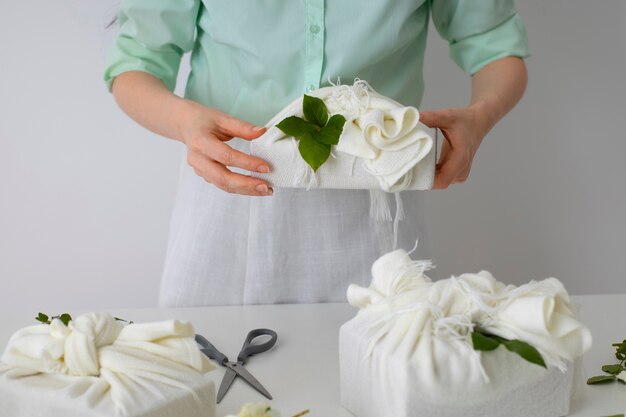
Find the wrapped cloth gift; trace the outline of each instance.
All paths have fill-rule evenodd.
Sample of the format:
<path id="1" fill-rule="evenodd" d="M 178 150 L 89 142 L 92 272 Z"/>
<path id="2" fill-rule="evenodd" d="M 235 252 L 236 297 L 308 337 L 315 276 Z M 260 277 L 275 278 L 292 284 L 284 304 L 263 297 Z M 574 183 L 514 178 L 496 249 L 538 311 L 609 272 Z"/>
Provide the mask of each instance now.
<path id="1" fill-rule="evenodd" d="M 31 326 L 19 330 L 11 338 L 0 360 L 0 400 L 4 415 L 15 417 L 37 416 L 43 417 L 215 417 L 215 390 L 213 382 L 205 373 L 215 368 L 200 351 L 194 339 L 194 330 L 190 323 L 173 320 L 150 323 L 123 324 L 106 313 L 91 313 L 77 317 L 66 325 L 60 319 L 53 319 L 51 323 Z"/>
<path id="2" fill-rule="evenodd" d="M 272 167 L 271 173 L 252 173 L 257 177 L 266 179 L 272 187 L 305 188 L 363 189 L 393 192 L 404 190 L 424 190 L 432 188 L 435 169 L 436 145 L 426 126 L 419 122 L 419 112 L 415 107 L 405 106 L 374 91 L 365 81 L 357 79 L 353 85 L 336 85 L 315 90 L 307 94 L 325 101 L 329 117 L 338 114 L 343 115 L 346 120 L 337 144 L 332 146 L 331 157 L 314 172 L 300 156 L 296 138 L 287 135 L 275 125 L 290 116 L 303 117 L 303 97 L 299 97 L 274 116 L 266 125 L 268 129 L 262 136 L 251 142 L 251 154 L 268 161 Z"/>
<path id="3" fill-rule="evenodd" d="M 360 309 L 356 316 L 340 328 L 340 348 L 341 401 L 343 406 L 358 417 L 379 417 L 385 415 L 397 417 L 560 417 L 568 414 L 571 397 L 577 386 L 576 375 L 580 357 L 591 347 L 591 333 L 579 322 L 564 286 L 555 278 L 532 282 L 518 287 L 497 282 L 489 272 L 484 271 L 432 282 L 425 273 L 432 265 L 427 261 L 412 261 L 404 250 L 398 250 L 383 256 L 373 264 L 371 285 L 367 288 L 351 285 L 348 290 L 348 302 Z M 473 332 L 508 341 L 520 341 L 534 348 L 542 357 L 545 367 L 532 362 L 502 345 L 490 351 L 479 351 L 474 348 Z"/>

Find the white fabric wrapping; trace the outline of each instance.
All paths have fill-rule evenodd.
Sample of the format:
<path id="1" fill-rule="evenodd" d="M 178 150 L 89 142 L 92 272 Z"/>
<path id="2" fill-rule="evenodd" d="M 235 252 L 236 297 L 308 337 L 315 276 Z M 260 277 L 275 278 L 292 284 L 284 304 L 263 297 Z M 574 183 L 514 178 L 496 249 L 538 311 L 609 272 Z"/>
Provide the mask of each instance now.
<path id="1" fill-rule="evenodd" d="M 425 274 L 431 263 L 424 261 L 412 261 L 404 250 L 397 250 L 382 257 L 372 265 L 372 282 L 369 288 L 351 285 L 348 290 L 348 301 L 360 309 L 356 317 L 344 324 L 340 332 L 341 392 L 342 404 L 359 417 L 371 417 L 383 415 L 406 416 L 522 416 L 557 417 L 567 414 L 573 385 L 573 362 L 591 347 L 590 331 L 576 319 L 566 291 L 560 282 L 553 278 L 516 287 L 498 282 L 486 271 L 433 282 Z M 502 347 L 490 352 L 478 352 L 473 349 L 470 332 L 476 327 L 509 339 L 518 339 L 533 345 L 542 355 L 549 369 L 529 363 Z"/>
<path id="2" fill-rule="evenodd" d="M 272 408 L 269 404 L 260 402 L 262 403 L 248 403 L 243 405 L 239 411 L 237 415 L 228 415 L 224 417 L 282 417 L 280 412 Z"/>
<path id="3" fill-rule="evenodd" d="M 43 324 L 26 327 L 16 332 L 11 338 L 0 360 L 0 401 L 12 417 L 33 416 L 89 417 L 94 416 L 211 417 L 215 415 L 215 391 L 213 382 L 204 374 L 215 368 L 200 351 L 194 339 L 194 330 L 190 323 L 173 320 L 160 322 L 123 325 L 106 313 L 89 313 L 75 318 L 66 326 L 58 319 L 53 319 L 50 325 Z"/>
<path id="4" fill-rule="evenodd" d="M 330 115 L 341 114 L 347 118 L 338 145 L 333 146 L 331 156 L 315 173 L 300 156 L 296 139 L 285 135 L 276 125 L 285 118 L 294 115 L 303 118 L 302 97 L 295 100 L 267 122 L 268 131 L 250 143 L 250 153 L 269 162 L 273 168 L 269 174 L 253 173 L 256 177 L 265 179 L 274 187 L 297 188 L 378 189 L 389 192 L 405 190 L 426 190 L 432 188 L 435 169 L 436 145 L 433 139 L 427 132 L 427 127 L 419 122 L 419 112 L 415 107 L 404 106 L 375 92 L 366 82 L 358 80 L 351 86 L 340 85 L 318 89 L 308 94 L 324 100 Z"/>

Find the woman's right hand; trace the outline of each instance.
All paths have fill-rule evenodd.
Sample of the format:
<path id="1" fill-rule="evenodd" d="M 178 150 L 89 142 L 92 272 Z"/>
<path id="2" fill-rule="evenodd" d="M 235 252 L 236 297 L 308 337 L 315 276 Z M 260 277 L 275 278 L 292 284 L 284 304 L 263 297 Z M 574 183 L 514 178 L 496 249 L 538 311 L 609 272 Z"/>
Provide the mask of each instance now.
<path id="1" fill-rule="evenodd" d="M 226 143 L 234 137 L 250 140 L 257 138 L 263 134 L 266 129 L 241 120 L 214 108 L 209 108 L 193 101 L 185 100 L 185 109 L 180 120 L 179 131 L 179 138 L 187 147 L 187 162 L 194 170 L 196 174 L 226 192 L 254 196 L 271 196 L 273 191 L 264 180 L 233 172 L 226 167 L 235 167 L 250 171 L 262 173 L 268 173 L 270 169 L 269 164 L 265 161 L 235 149 Z"/>
<path id="2" fill-rule="evenodd" d="M 265 128 L 242 121 L 216 109 L 206 107 L 196 102 L 182 98 L 172 93 L 160 79 L 144 71 L 127 71 L 117 76 L 114 80 L 112 90 L 116 100 L 122 109 L 134 120 L 148 129 L 160 135 L 183 142 L 187 147 L 187 161 L 199 176 L 223 190 L 232 193 L 257 196 L 270 196 L 273 192 L 266 182 L 260 179 L 232 172 L 226 167 L 236 167 L 255 172 L 266 173 L 270 170 L 269 163 L 232 148 L 226 142 L 236 136 L 250 141 L 260 136 L 265 132 Z"/>

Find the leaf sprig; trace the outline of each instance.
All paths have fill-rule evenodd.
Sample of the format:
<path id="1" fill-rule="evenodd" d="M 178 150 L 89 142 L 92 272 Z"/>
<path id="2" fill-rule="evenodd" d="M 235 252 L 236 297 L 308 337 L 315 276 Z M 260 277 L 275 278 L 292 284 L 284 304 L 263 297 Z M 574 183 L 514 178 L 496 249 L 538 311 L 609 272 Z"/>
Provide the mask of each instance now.
<path id="1" fill-rule="evenodd" d="M 602 371 L 606 373 L 606 375 L 593 376 L 587 380 L 587 385 L 601 384 L 615 382 L 617 381 L 626 384 L 625 376 L 620 376 L 621 373 L 626 371 L 626 339 L 620 343 L 613 343 L 612 346 L 615 347 L 615 356 L 618 361 L 618 364 L 610 364 L 601 366 Z"/>
<path id="2" fill-rule="evenodd" d="M 493 351 L 501 345 L 508 350 L 518 355 L 529 362 L 547 368 L 547 367 L 543 358 L 536 348 L 527 343 L 517 339 L 510 340 L 478 330 L 474 330 L 471 335 L 473 346 L 476 351 Z"/>
<path id="3" fill-rule="evenodd" d="M 52 320 L 56 318 L 62 321 L 66 327 L 72 319 L 71 315 L 67 313 L 59 314 L 61 315 L 51 316 L 51 317 L 44 313 L 39 312 L 35 319 L 40 322 L 44 324 L 51 324 Z M 121 321 L 126 322 L 129 324 L 133 324 L 133 321 L 130 321 L 116 317 L 113 318 L 117 321 Z"/>
<path id="4" fill-rule="evenodd" d="M 51 324 L 52 320 L 56 318 L 62 321 L 65 326 L 69 325 L 68 324 L 72 319 L 71 315 L 67 313 L 65 313 L 58 315 L 50 317 L 46 314 L 39 312 L 37 317 L 35 319 L 40 322 L 44 324 Z"/>
<path id="5" fill-rule="evenodd" d="M 297 116 L 290 116 L 284 119 L 275 126 L 289 136 L 293 136 L 299 140 L 298 148 L 302 157 L 315 172 L 328 159 L 331 149 L 331 145 L 337 145 L 346 120 L 343 115 L 336 114 L 329 118 L 327 108 L 323 100 L 305 94 L 303 100 L 303 107 L 304 119 Z"/>

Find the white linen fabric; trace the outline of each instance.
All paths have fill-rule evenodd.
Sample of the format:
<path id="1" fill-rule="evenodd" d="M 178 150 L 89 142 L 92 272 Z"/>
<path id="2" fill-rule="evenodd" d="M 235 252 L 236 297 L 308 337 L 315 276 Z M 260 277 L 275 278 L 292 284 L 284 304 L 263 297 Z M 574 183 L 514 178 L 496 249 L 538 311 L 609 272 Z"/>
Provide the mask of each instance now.
<path id="1" fill-rule="evenodd" d="M 176 204 L 173 212 L 167 253 L 161 286 L 159 304 L 165 307 L 213 305 L 336 302 L 345 301 L 345 292 L 350 283 L 367 284 L 370 266 L 381 255 L 394 249 L 394 228 L 392 223 L 370 217 L 370 196 L 368 190 L 300 189 L 276 188 L 272 197 L 250 197 L 225 193 L 195 174 L 191 168 L 183 162 Z M 398 247 L 411 248 L 419 237 L 419 256 L 429 257 L 429 237 L 424 215 L 421 191 L 401 191 L 405 218 L 398 229 Z M 396 204 L 392 194 L 382 193 L 393 211 Z M 248 142 L 238 141 L 232 145 L 243 151 L 247 150 Z"/>
<path id="2" fill-rule="evenodd" d="M 467 383 L 466 389 L 434 394 L 432 390 L 419 384 L 421 368 L 407 358 L 406 351 L 398 351 L 391 356 L 376 349 L 369 353 L 367 344 L 357 329 L 346 327 L 341 330 L 340 343 L 340 398 L 342 406 L 358 417 L 378 417 L 383 416 L 410 417 L 560 417 L 568 415 L 573 384 L 573 368 L 568 368 L 565 374 L 556 368 L 545 369 L 530 364 L 511 352 L 501 348 L 482 356 L 483 365 L 492 380 L 489 384 L 477 383 L 478 377 Z M 451 353 L 447 351 L 439 355 L 444 368 L 461 365 L 465 370 L 465 363 L 459 361 L 462 355 L 450 356 L 450 363 L 442 356 Z"/>
<path id="3" fill-rule="evenodd" d="M 419 122 L 419 112 L 415 107 L 403 105 L 374 91 L 368 83 L 357 79 L 353 85 L 337 85 L 311 91 L 308 95 L 322 99 L 328 108 L 329 117 L 339 113 L 345 117 L 346 121 L 337 145 L 333 147 L 333 154 L 315 173 L 300 156 L 296 139 L 285 134 L 275 125 L 289 116 L 303 117 L 303 98 L 299 97 L 279 112 L 266 123 L 267 131 L 259 138 L 251 143 L 250 153 L 267 161 L 274 169 L 269 173 L 252 173 L 253 176 L 265 179 L 272 187 L 305 188 L 376 189 L 391 192 L 409 189 L 426 190 L 431 188 L 434 180 L 436 147 L 433 139 L 427 132 L 427 127 Z"/>
<path id="4" fill-rule="evenodd" d="M 11 338 L 0 360 L 0 401 L 12 417 L 33 416 L 109 416 L 130 417 L 145 416 L 160 417 L 215 416 L 215 394 L 214 383 L 204 374 L 215 368 L 200 351 L 194 339 L 194 330 L 190 323 L 173 320 L 161 322 L 123 325 L 107 313 L 89 313 L 75 318 L 66 326 L 58 319 L 53 319 L 50 325 L 43 324 L 26 327 L 16 332 Z"/>
<path id="5" fill-rule="evenodd" d="M 573 362 L 591 347 L 591 333 L 576 318 L 567 293 L 561 283 L 553 278 L 516 287 L 498 282 L 486 271 L 432 282 L 425 273 L 431 266 L 428 261 L 412 261 L 405 251 L 399 250 L 383 256 L 372 265 L 372 283 L 368 288 L 352 284 L 348 290 L 348 301 L 360 309 L 356 316 L 342 326 L 340 333 L 340 349 L 342 404 L 360 417 L 376 416 L 385 413 L 396 416 L 536 416 L 555 417 L 567 414 L 573 387 Z M 500 346 L 493 352 L 478 352 L 473 349 L 470 333 L 476 328 L 509 339 L 518 339 L 533 345 L 542 355 L 549 369 L 529 363 Z"/>

